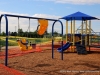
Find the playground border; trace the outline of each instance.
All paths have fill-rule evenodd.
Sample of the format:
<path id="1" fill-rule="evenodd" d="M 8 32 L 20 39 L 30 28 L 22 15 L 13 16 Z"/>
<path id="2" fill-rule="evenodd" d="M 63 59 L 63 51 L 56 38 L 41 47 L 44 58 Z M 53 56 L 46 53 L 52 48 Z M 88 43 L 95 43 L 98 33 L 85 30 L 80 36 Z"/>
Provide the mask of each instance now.
<path id="1" fill-rule="evenodd" d="M 8 75 L 25 75 L 25 74 L 19 71 L 5 66 L 1 64 L 0 65 L 0 69 L 3 69 L 1 70 L 0 71 L 0 73 Z"/>

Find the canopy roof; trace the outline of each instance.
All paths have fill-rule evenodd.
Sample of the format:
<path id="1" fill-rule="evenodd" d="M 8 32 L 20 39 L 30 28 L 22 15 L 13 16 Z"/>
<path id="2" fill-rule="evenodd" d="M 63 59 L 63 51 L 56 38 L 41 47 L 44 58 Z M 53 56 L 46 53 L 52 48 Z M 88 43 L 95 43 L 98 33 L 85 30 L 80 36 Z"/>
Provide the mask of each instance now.
<path id="1" fill-rule="evenodd" d="M 71 14 L 67 16 L 61 18 L 59 19 L 71 20 L 89 20 L 98 19 L 98 18 L 90 16 L 90 15 L 85 14 L 81 12 L 77 12 L 72 14 Z"/>

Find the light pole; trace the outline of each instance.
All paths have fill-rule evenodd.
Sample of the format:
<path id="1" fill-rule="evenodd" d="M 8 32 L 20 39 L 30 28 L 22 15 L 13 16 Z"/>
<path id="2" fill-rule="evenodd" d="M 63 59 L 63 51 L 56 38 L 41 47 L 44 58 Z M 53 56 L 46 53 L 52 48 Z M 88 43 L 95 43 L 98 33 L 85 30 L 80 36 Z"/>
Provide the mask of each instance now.
<path id="1" fill-rule="evenodd" d="M 15 39 L 16 37 L 16 33 L 17 35 L 16 30 L 16 25 L 15 28 Z"/>

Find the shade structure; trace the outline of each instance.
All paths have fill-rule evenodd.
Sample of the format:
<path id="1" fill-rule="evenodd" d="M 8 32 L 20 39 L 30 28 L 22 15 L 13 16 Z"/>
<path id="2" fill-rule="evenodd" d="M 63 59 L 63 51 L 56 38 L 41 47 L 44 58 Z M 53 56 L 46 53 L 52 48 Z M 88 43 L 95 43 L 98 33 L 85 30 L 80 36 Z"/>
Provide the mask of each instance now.
<path id="1" fill-rule="evenodd" d="M 70 20 L 91 20 L 98 19 L 98 18 L 88 15 L 78 11 L 79 12 L 74 13 L 64 17 L 60 18 L 60 19 L 64 19 L 69 21 Z"/>

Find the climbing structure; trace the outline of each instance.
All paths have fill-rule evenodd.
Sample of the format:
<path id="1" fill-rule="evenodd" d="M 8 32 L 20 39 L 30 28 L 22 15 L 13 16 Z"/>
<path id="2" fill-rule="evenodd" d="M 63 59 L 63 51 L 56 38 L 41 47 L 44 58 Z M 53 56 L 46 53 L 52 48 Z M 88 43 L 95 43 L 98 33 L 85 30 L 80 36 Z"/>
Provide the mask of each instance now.
<path id="1" fill-rule="evenodd" d="M 81 12 L 77 12 L 72 14 L 71 14 L 67 16 L 65 16 L 59 19 L 65 19 L 66 21 L 66 42 L 70 42 L 68 40 L 68 34 L 70 33 L 71 34 L 70 39 L 70 40 L 72 44 L 72 46 L 75 46 L 75 34 L 77 34 L 76 32 L 80 31 L 79 32 L 78 34 L 82 34 L 81 35 L 81 37 L 79 41 L 81 42 L 81 45 L 85 45 L 86 46 L 90 45 L 90 37 L 92 32 L 90 31 L 93 31 L 91 27 L 91 20 L 98 19 L 98 18 L 90 16 Z M 76 30 L 76 24 L 75 26 L 76 20 L 82 21 L 82 23 L 80 27 L 81 28 Z M 75 50 L 75 48 L 71 47 L 72 52 L 76 51 Z M 71 24 L 69 29 L 68 22 L 70 21 L 71 23 L 69 24 Z"/>

